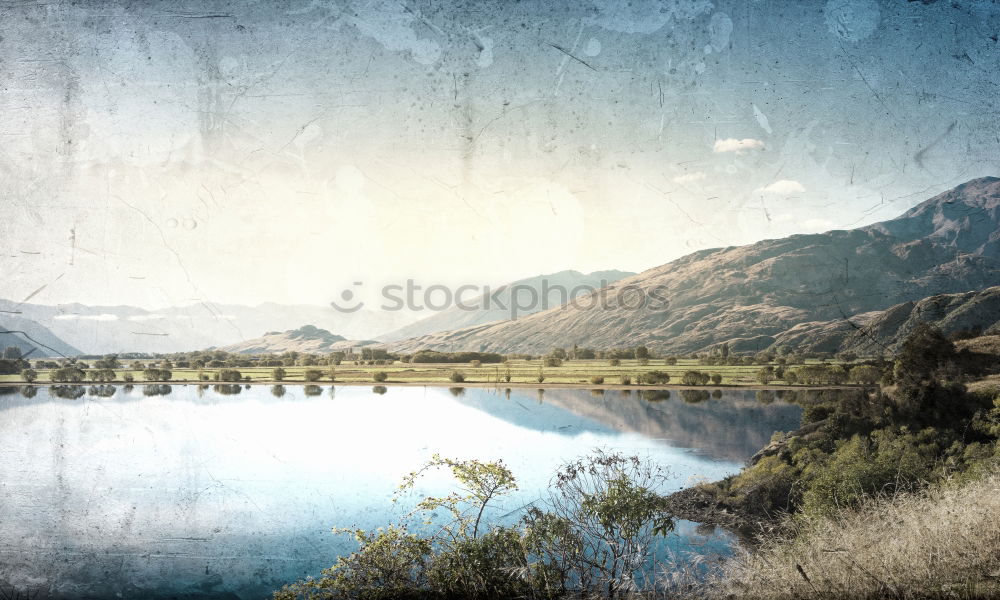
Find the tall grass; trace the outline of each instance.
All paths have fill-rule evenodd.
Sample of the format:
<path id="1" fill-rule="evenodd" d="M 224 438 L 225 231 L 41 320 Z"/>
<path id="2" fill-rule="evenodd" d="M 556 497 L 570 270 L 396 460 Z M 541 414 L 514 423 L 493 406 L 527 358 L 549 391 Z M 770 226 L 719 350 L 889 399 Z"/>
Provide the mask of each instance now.
<path id="1" fill-rule="evenodd" d="M 705 596 L 771 599 L 884 598 L 1000 598 L 1000 470 L 995 470 L 982 478 L 971 482 L 939 485 L 922 492 L 870 500 L 858 511 L 844 511 L 831 516 L 794 520 L 788 533 L 765 541 L 762 547 L 729 561 L 718 578 L 708 583 Z"/>

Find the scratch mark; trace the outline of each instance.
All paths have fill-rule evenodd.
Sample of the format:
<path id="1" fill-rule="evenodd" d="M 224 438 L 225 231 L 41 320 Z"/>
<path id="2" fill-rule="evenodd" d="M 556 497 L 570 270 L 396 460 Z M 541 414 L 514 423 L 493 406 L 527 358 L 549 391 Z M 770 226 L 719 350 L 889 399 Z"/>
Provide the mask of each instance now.
<path id="1" fill-rule="evenodd" d="M 69 358 L 57 350 L 46 345 L 36 340 L 31 337 L 26 332 L 18 330 L 1 330 L 0 334 L 19 334 L 21 335 L 35 345 L 43 347 L 53 352 L 59 356 L 65 358 Z"/>
<path id="2" fill-rule="evenodd" d="M 915 162 L 922 168 L 926 168 L 923 161 L 928 151 L 937 145 L 950 134 L 955 128 L 957 124 L 957 121 L 953 121 L 948 127 L 945 132 L 940 135 L 929 144 L 917 152 L 914 156 Z M 852 175 L 852 181 L 853 179 L 853 173 Z"/>
<path id="3" fill-rule="evenodd" d="M 561 52 L 570 58 L 582 64 L 593 71 L 597 72 L 597 69 L 591 65 L 587 62 L 576 56 L 569 51 L 558 45 L 553 43 L 545 42 L 550 46 L 555 49 Z M 662 104 L 662 90 L 661 92 L 661 106 Z"/>

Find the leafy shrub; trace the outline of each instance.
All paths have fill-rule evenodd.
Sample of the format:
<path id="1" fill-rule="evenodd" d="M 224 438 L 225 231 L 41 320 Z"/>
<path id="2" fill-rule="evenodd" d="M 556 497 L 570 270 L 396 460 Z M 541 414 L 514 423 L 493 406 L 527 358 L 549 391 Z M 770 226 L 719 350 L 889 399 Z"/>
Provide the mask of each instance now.
<path id="1" fill-rule="evenodd" d="M 237 382 L 243 379 L 241 372 L 235 369 L 222 369 L 216 373 L 216 381 L 233 382 Z"/>
<path id="2" fill-rule="evenodd" d="M 640 375 L 641 382 L 652 385 L 669 383 L 670 379 L 670 375 L 664 371 L 651 371 Z"/>
<path id="3" fill-rule="evenodd" d="M 593 376 L 589 379 L 591 384 L 599 385 L 604 383 L 604 377 L 600 376 Z"/>
<path id="4" fill-rule="evenodd" d="M 882 376 L 881 371 L 876 367 L 869 365 L 859 365 L 851 368 L 848 374 L 848 378 L 851 382 L 859 384 L 868 385 L 874 384 L 880 380 Z"/>
<path id="5" fill-rule="evenodd" d="M 310 382 L 314 382 L 320 380 L 322 376 L 322 371 L 315 369 L 309 369 L 304 371 L 304 377 L 305 381 Z"/>
<path id="6" fill-rule="evenodd" d="M 695 370 L 687 370 L 682 376 L 681 382 L 685 385 L 706 385 L 710 380 L 710 376 L 706 373 Z"/>
<path id="7" fill-rule="evenodd" d="M 383 371 L 379 371 L 372 374 L 373 381 L 381 383 L 387 381 L 388 377 L 387 373 Z"/>
<path id="8" fill-rule="evenodd" d="M 57 369 L 50 372 L 50 381 L 55 382 L 77 383 L 84 380 L 85 374 L 83 370 L 70 366 Z"/>
<path id="9" fill-rule="evenodd" d="M 143 371 L 143 376 L 146 381 L 169 381 L 172 376 L 172 372 L 167 369 L 148 368 Z"/>
<path id="10" fill-rule="evenodd" d="M 449 380 L 454 383 L 461 383 L 465 381 L 465 377 L 461 372 L 457 371 L 453 371 L 449 376 Z"/>

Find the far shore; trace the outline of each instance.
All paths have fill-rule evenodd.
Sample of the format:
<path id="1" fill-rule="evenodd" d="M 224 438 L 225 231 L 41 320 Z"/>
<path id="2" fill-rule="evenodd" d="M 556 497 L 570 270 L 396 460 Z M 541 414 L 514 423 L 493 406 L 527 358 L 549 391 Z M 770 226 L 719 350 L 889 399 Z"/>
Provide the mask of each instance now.
<path id="1" fill-rule="evenodd" d="M 678 384 L 661 384 L 639 385 L 575 383 L 559 382 L 548 383 L 516 382 L 464 382 L 460 383 L 446 382 L 413 382 L 391 381 L 380 382 L 346 381 L 320 381 L 310 382 L 298 380 L 294 381 L 257 380 L 251 381 L 210 381 L 188 380 L 144 381 L 127 382 L 120 381 L 104 382 L 32 382 L 0 381 L 0 387 L 16 387 L 91 386 L 110 385 L 119 386 L 130 385 L 134 386 L 151 385 L 211 385 L 270 386 L 276 385 L 301 386 L 314 385 L 318 386 L 393 387 L 491 388 L 496 389 L 514 388 L 525 389 L 563 389 L 643 391 L 648 390 L 713 390 L 718 389 L 768 391 L 780 391 L 862 389 L 873 386 L 855 385 L 756 385 L 722 384 L 716 385 L 693 386 Z"/>

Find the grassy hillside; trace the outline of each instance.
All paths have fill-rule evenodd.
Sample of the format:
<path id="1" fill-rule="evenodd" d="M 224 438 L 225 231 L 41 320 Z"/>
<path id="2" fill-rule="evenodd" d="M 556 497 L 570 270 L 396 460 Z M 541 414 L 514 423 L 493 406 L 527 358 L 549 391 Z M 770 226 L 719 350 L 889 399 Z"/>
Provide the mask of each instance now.
<path id="1" fill-rule="evenodd" d="M 872 598 L 1000 598 L 1000 472 L 994 470 L 980 480 L 942 485 L 914 494 L 871 500 L 855 511 L 841 511 L 826 517 L 796 520 L 786 537 L 768 539 L 760 548 L 729 563 L 721 577 L 710 584 L 705 596 L 771 599 Z"/>

